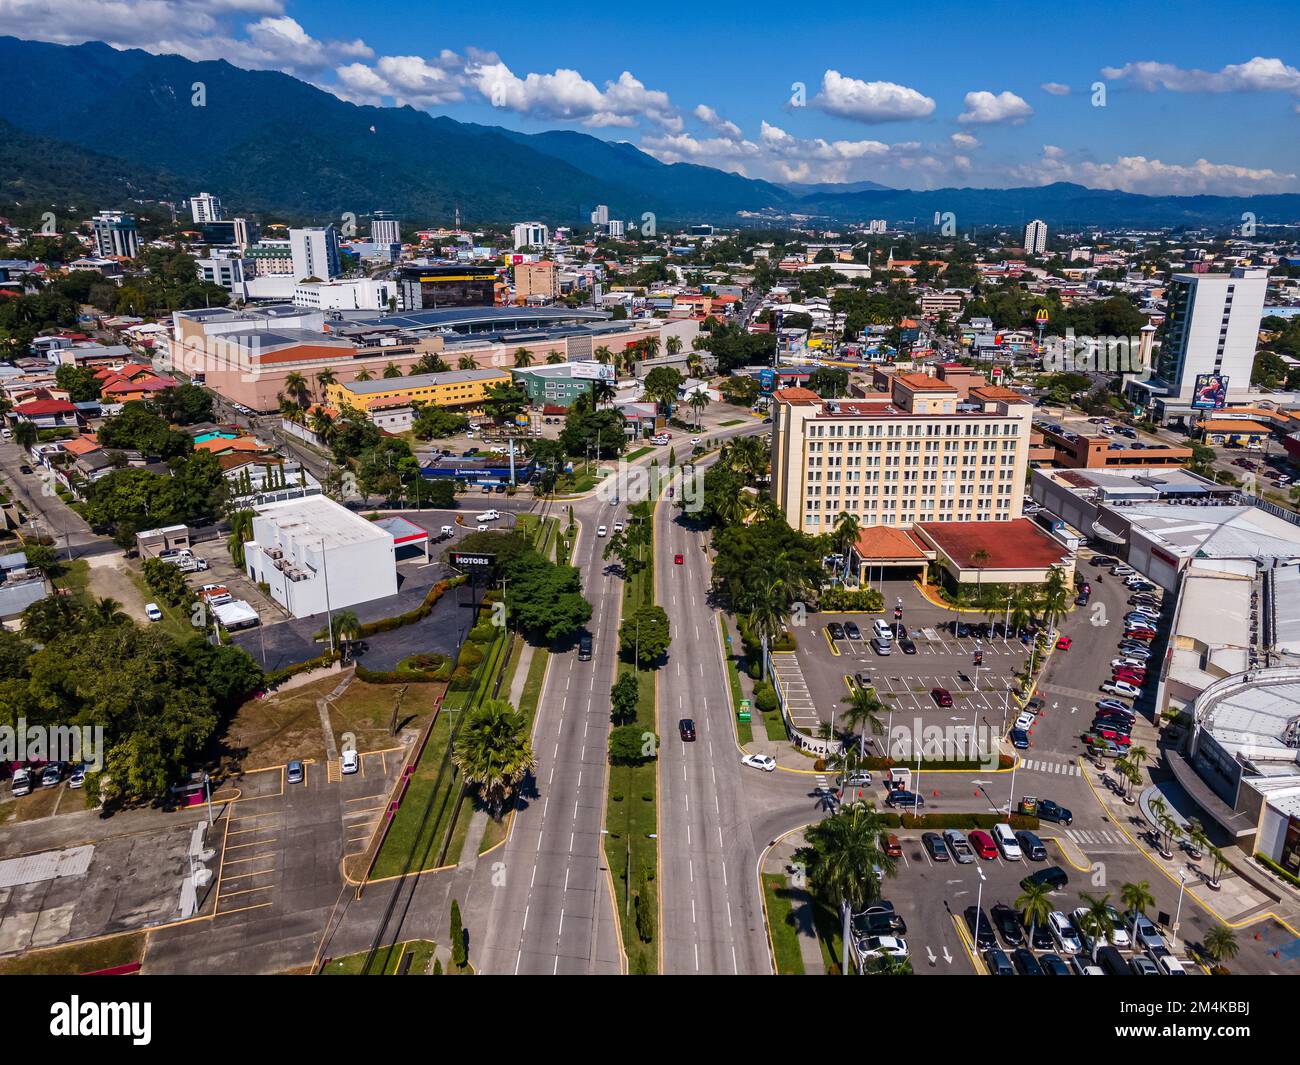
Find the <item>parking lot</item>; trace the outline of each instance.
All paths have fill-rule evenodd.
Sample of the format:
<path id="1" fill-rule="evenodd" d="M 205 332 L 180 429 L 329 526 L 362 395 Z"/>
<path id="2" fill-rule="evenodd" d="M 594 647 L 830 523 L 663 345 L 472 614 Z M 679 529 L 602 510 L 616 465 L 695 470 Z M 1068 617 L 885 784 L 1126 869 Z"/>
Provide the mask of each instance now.
<path id="1" fill-rule="evenodd" d="M 887 581 L 884 589 L 886 608 L 884 615 L 820 613 L 800 636 L 798 651 L 779 672 L 797 722 L 805 731 L 815 731 L 818 721 L 830 721 L 832 712 L 839 716 L 854 685 L 872 685 L 886 710 L 888 733 L 896 736 L 890 752 L 899 756 L 898 743 L 909 742 L 900 730 L 919 717 L 926 723 L 947 727 L 955 738 L 974 728 L 1001 736 L 1017 709 L 1010 697 L 1016 671 L 1023 669 L 1029 650 L 1019 639 L 953 634 L 952 622 L 959 617 L 963 626 L 986 622 L 980 615 L 956 613 L 928 602 L 911 581 Z M 881 617 L 891 624 L 900 601 L 903 625 L 915 648 L 909 655 L 896 639 L 889 655 L 880 655 L 872 645 L 872 624 Z M 830 625 L 857 625 L 862 638 L 833 639 Z M 940 706 L 936 688 L 950 693 L 952 706 Z"/>

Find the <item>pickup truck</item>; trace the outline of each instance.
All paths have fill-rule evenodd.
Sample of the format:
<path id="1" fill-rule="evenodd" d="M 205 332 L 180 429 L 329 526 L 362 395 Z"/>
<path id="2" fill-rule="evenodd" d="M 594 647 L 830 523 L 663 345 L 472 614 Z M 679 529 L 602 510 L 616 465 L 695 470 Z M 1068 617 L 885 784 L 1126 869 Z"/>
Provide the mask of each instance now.
<path id="1" fill-rule="evenodd" d="M 494 509 L 492 509 L 479 514 L 477 515 L 479 522 L 488 522 L 497 520 L 501 517 L 500 512 Z"/>

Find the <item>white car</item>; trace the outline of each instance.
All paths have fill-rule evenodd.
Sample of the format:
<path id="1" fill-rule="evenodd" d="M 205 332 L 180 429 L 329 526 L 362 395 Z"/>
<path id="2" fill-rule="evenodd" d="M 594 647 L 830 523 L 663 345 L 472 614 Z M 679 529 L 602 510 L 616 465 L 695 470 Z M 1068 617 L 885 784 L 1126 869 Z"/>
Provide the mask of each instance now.
<path id="1" fill-rule="evenodd" d="M 608 531 L 606 525 L 600 525 L 597 530 L 597 536 L 601 538 L 606 537 Z"/>
<path id="2" fill-rule="evenodd" d="M 1027 730 L 1034 724 L 1035 716 L 1025 711 L 1019 715 L 1012 726 L 1016 729 Z"/>
<path id="3" fill-rule="evenodd" d="M 618 533 L 624 531 L 624 522 L 620 521 L 616 521 L 613 526 L 613 532 Z"/>
<path id="4" fill-rule="evenodd" d="M 146 603 L 145 610 L 145 614 L 149 621 L 154 622 L 158 622 L 163 619 L 163 615 L 158 605 L 154 602 Z"/>
<path id="5" fill-rule="evenodd" d="M 1142 693 L 1141 688 L 1125 681 L 1107 681 L 1101 685 L 1101 690 L 1109 694 L 1113 694 L 1128 698 L 1139 698 Z"/>
<path id="6" fill-rule="evenodd" d="M 907 958 L 909 953 L 906 941 L 900 937 L 886 936 L 878 937 L 866 937 L 858 942 L 858 952 L 861 957 L 868 958 L 880 958 L 886 956 L 898 958 Z"/>
<path id="7" fill-rule="evenodd" d="M 1175 957 L 1171 954 L 1158 954 L 1148 951 L 1148 955 L 1163 975 L 1188 975 L 1185 966 Z"/>
<path id="8" fill-rule="evenodd" d="M 1022 853 L 1016 836 L 1009 823 L 998 823 L 993 826 L 991 834 L 1004 860 L 1013 861 L 1021 861 Z"/>
<path id="9" fill-rule="evenodd" d="M 347 749 L 341 752 L 340 760 L 341 772 L 346 775 L 354 774 L 358 772 L 360 763 L 358 752 L 354 749 Z"/>
<path id="10" fill-rule="evenodd" d="M 701 438 L 697 436 L 692 438 L 690 442 L 691 442 L 692 446 L 697 446 L 701 444 Z"/>
<path id="11" fill-rule="evenodd" d="M 742 757 L 742 765 L 758 769 L 769 772 L 774 771 L 776 767 L 775 759 L 770 756 L 758 754 L 750 754 Z"/>
<path id="12" fill-rule="evenodd" d="M 1077 933 L 1070 919 L 1062 911 L 1055 911 L 1049 914 L 1048 921 L 1049 929 L 1058 947 L 1065 955 L 1076 955 L 1080 953 L 1082 946 Z"/>
<path id="13" fill-rule="evenodd" d="M 1146 659 L 1133 656 L 1118 658 L 1111 661 L 1112 668 L 1120 668 L 1128 666 L 1142 669 L 1146 669 Z"/>

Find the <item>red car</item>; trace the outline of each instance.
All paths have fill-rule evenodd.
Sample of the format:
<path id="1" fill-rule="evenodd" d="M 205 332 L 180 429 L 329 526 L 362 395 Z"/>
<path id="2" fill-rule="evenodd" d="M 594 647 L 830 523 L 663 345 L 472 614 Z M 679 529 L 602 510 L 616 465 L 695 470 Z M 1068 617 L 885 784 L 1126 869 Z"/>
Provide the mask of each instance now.
<path id="1" fill-rule="evenodd" d="M 678 565 L 684 564 L 684 557 L 682 553 L 677 553 L 674 557 L 674 563 Z"/>
<path id="2" fill-rule="evenodd" d="M 1072 639 L 1067 636 L 1061 636 L 1056 643 L 1056 650 L 1066 651 L 1070 649 L 1072 645 Z"/>
<path id="3" fill-rule="evenodd" d="M 1122 670 L 1117 670 L 1112 674 L 1112 679 L 1118 681 L 1124 681 L 1140 688 L 1144 683 L 1146 678 L 1144 673 Z"/>
<path id="4" fill-rule="evenodd" d="M 1156 635 L 1155 631 L 1149 628 L 1141 627 L 1134 627 L 1126 630 L 1125 634 L 1126 638 L 1147 641 L 1154 640 Z"/>
<path id="5" fill-rule="evenodd" d="M 931 695 L 937 706 L 944 708 L 951 708 L 953 705 L 953 699 L 949 691 L 943 688 L 936 688 L 931 690 Z"/>
<path id="6" fill-rule="evenodd" d="M 1103 725 L 1098 725 L 1094 727 L 1093 732 L 1102 738 L 1113 742 L 1120 747 L 1125 747 L 1130 746 L 1131 742 L 1129 735 L 1106 727 Z"/>
<path id="7" fill-rule="evenodd" d="M 981 859 L 992 860 L 997 858 L 998 852 L 992 837 L 987 833 L 981 830 L 976 830 L 969 833 L 968 840 L 972 848 Z"/>

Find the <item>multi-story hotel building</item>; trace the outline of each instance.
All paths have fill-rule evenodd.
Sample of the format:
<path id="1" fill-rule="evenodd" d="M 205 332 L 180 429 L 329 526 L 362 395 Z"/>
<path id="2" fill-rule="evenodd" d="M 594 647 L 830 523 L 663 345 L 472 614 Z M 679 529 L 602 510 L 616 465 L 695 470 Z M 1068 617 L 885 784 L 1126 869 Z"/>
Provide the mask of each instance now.
<path id="1" fill-rule="evenodd" d="M 824 400 L 804 387 L 775 391 L 773 431 L 773 494 L 791 526 L 812 535 L 830 532 L 841 511 L 857 516 L 863 528 L 890 526 L 906 529 L 918 523 L 1011 521 L 1020 518 L 1029 456 L 1032 406 L 1020 393 L 1001 387 L 973 387 L 964 400 L 955 386 L 923 374 L 898 374 L 889 381 L 889 391 L 854 399 Z"/>

